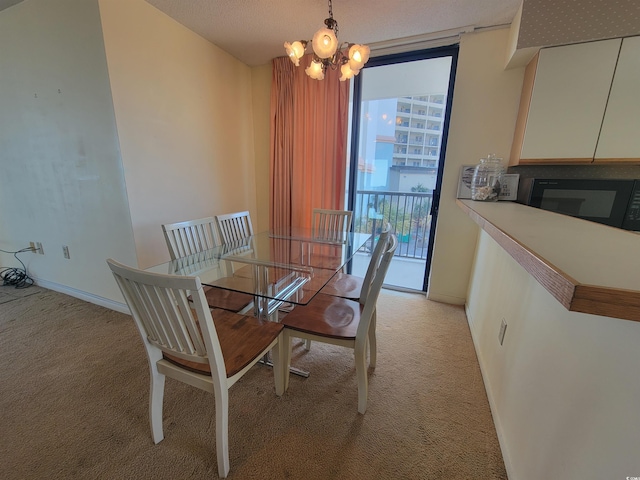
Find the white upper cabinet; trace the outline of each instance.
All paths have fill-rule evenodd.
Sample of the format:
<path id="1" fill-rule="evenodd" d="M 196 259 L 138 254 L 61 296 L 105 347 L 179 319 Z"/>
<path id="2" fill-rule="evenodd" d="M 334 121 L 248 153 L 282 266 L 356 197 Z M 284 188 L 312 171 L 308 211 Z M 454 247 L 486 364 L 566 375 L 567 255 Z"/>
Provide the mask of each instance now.
<path id="1" fill-rule="evenodd" d="M 623 39 L 619 57 L 596 151 L 595 162 L 629 162 L 640 163 L 640 37 L 631 37 Z"/>
<path id="2" fill-rule="evenodd" d="M 592 163 L 594 157 L 620 48 L 621 39 L 608 40 L 541 49 L 537 56 L 527 68 L 511 155 L 510 164 Z"/>

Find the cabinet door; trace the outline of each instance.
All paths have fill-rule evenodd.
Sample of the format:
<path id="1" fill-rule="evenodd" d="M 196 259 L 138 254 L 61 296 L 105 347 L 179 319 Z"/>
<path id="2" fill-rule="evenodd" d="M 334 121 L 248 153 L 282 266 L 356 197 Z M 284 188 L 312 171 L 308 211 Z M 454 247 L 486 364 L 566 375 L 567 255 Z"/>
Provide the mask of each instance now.
<path id="1" fill-rule="evenodd" d="M 605 114 L 601 132 L 596 151 L 595 162 L 640 162 L 640 37 L 630 37 L 623 40 L 621 49 Z"/>
<path id="2" fill-rule="evenodd" d="M 620 38 L 602 41 L 547 48 L 540 51 L 524 129 L 518 164 L 544 163 L 592 163 L 595 154 L 597 141 L 604 114 L 621 41 Z"/>

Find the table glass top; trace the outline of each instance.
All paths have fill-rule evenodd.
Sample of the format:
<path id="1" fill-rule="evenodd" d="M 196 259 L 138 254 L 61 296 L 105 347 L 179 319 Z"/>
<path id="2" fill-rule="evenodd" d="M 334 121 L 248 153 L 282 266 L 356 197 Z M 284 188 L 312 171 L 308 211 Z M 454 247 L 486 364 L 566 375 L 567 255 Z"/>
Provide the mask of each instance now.
<path id="1" fill-rule="evenodd" d="M 201 284 L 254 295 L 266 299 L 302 304 L 306 304 L 352 257 L 370 238 L 370 234 L 350 233 L 345 235 L 344 241 L 327 241 L 315 238 L 309 229 L 292 228 L 286 231 L 262 232 L 242 240 L 164 263 L 147 269 L 151 272 L 176 275 L 199 276 Z"/>

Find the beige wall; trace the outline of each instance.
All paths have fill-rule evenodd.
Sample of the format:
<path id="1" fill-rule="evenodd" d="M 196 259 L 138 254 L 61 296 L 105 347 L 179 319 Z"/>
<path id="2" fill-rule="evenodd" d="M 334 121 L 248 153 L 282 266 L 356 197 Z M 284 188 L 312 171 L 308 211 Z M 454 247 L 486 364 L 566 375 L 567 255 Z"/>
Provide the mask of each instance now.
<path id="1" fill-rule="evenodd" d="M 0 249 L 15 250 L 42 241 L 46 255 L 22 254 L 30 274 L 43 286 L 120 309 L 123 300 L 104 260 L 110 257 L 141 268 L 169 259 L 160 224 L 248 209 L 260 227 L 264 224 L 256 205 L 256 173 L 251 69 L 141 0 L 30 0 L 0 12 L 0 42 L 9 46 L 0 57 L 0 144 Z M 63 259 L 62 246 L 68 245 L 72 259 Z M 3 265 L 15 263 L 10 256 L 3 256 Z"/>
<path id="2" fill-rule="evenodd" d="M 461 304 L 465 303 L 476 238 L 477 230 L 455 203 L 459 175 L 461 166 L 477 163 L 490 152 L 507 159 L 510 151 L 524 73 L 524 68 L 504 69 L 504 61 L 510 32 L 506 28 L 479 33 L 465 34 L 461 39 L 444 171 L 442 189 L 428 293 L 430 299 L 448 303 Z"/>
<path id="3" fill-rule="evenodd" d="M 627 478 L 638 474 L 640 436 L 638 406 L 640 391 L 637 368 L 640 363 L 640 323 L 567 311 L 493 240 L 483 232 L 479 238 L 467 305 L 467 314 L 509 475 L 518 480 Z M 508 323 L 503 345 L 498 343 L 498 332 L 502 318 Z M 471 219 L 466 222 L 476 228 Z"/>
<path id="4" fill-rule="evenodd" d="M 130 264 L 136 264 L 135 251 L 105 58 L 97 0 L 29 0 L 0 12 L 0 176 L 0 249 L 15 250 L 28 246 L 30 241 L 42 242 L 45 255 L 19 254 L 29 272 L 40 285 L 98 302 L 102 299 L 121 300 L 121 296 L 105 261 L 109 256 Z M 2 266 L 20 266 L 10 255 L 2 259 Z M 62 245 L 69 246 L 70 259 L 64 259 Z"/>
<path id="5" fill-rule="evenodd" d="M 109 74 L 139 266 L 143 268 L 170 259 L 161 230 L 161 224 L 192 219 L 240 210 L 249 210 L 257 219 L 251 69 L 170 18 L 143 0 L 99 0 Z"/>

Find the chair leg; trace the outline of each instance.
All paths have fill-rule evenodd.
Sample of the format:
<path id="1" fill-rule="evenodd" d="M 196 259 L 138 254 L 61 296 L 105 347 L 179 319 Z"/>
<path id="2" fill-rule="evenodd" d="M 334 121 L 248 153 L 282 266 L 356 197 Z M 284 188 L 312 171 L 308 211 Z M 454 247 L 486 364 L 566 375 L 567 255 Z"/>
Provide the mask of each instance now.
<path id="1" fill-rule="evenodd" d="M 376 327 L 376 310 L 374 310 L 372 316 L 368 334 L 369 352 L 369 365 L 372 369 L 376 367 L 377 357 L 377 350 Z"/>
<path id="2" fill-rule="evenodd" d="M 284 391 L 287 391 L 289 384 L 290 369 L 291 359 L 291 336 L 289 331 L 286 327 L 283 331 L 283 348 L 282 352 L 283 356 L 282 363 L 282 371 L 284 383 Z"/>
<path id="3" fill-rule="evenodd" d="M 274 376 L 276 395 L 280 396 L 284 393 L 285 387 L 285 377 L 283 365 L 284 357 L 284 334 L 281 333 L 276 344 L 273 348 L 271 352 Z"/>
<path id="4" fill-rule="evenodd" d="M 214 389 L 216 420 L 216 444 L 218 468 L 218 474 L 220 478 L 226 478 L 230 470 L 228 432 L 228 417 L 229 409 L 228 390 L 225 385 L 216 385 L 214 380 Z"/>
<path id="5" fill-rule="evenodd" d="M 356 372 L 358 385 L 358 412 L 362 414 L 366 413 L 368 392 L 368 383 L 366 359 L 366 345 L 364 345 L 362 349 L 356 349 L 354 357 L 355 359 Z"/>
<path id="6" fill-rule="evenodd" d="M 165 375 L 158 372 L 156 362 L 150 362 L 150 388 L 149 413 L 152 437 L 154 444 L 156 444 L 163 440 L 163 401 L 165 381 Z"/>

